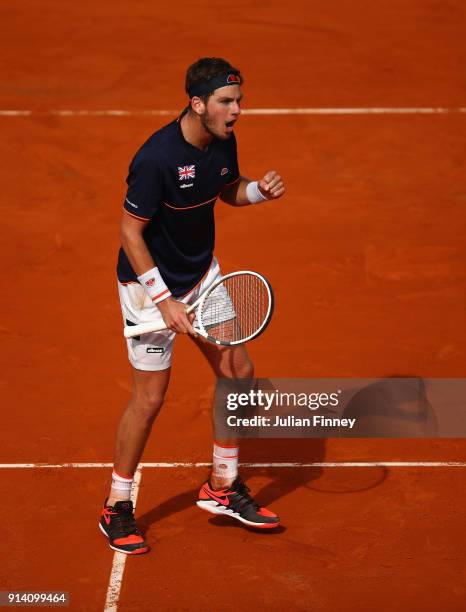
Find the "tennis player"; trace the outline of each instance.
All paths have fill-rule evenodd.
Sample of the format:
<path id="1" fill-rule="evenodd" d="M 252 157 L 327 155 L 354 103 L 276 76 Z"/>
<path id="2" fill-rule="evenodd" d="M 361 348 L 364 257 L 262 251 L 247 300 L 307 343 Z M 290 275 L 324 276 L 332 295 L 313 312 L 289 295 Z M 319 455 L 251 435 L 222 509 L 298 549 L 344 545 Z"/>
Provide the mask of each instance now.
<path id="1" fill-rule="evenodd" d="M 134 474 L 141 457 L 154 420 L 161 408 L 170 378 L 173 345 L 176 334 L 188 334 L 208 361 L 217 377 L 253 378 L 253 365 L 244 346 L 223 347 L 212 344 L 197 336 L 193 323 L 194 315 L 186 313 L 187 307 L 221 275 L 219 265 L 214 255 L 214 206 L 218 197 L 231 206 L 258 204 L 281 197 L 285 191 L 282 179 L 275 171 L 269 171 L 258 181 L 247 179 L 239 174 L 234 126 L 240 115 L 242 75 L 222 58 L 203 58 L 188 67 L 185 86 L 190 102 L 179 118 L 154 133 L 139 149 L 130 165 L 121 226 L 121 246 L 117 269 L 119 294 L 124 322 L 131 325 L 159 319 L 166 324 L 166 331 L 149 333 L 127 340 L 128 354 L 133 376 L 132 396 L 121 418 L 117 432 L 113 474 L 109 497 L 105 501 L 99 525 L 112 549 L 128 554 L 144 554 L 149 548 L 137 526 L 130 497 Z M 272 528 L 279 524 L 279 516 L 256 503 L 238 473 L 238 446 L 236 440 L 214 440 L 212 473 L 201 487 L 197 502 L 200 507 L 216 514 L 226 513 L 251 527 Z"/>

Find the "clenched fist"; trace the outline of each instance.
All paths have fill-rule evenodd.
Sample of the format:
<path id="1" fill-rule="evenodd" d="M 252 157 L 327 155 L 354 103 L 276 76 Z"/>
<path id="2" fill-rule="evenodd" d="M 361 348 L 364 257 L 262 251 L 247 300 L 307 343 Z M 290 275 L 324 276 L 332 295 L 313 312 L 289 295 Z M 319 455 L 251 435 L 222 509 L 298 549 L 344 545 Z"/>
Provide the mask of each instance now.
<path id="1" fill-rule="evenodd" d="M 259 188 L 264 197 L 270 200 L 275 199 L 281 197 L 285 193 L 285 189 L 283 181 L 281 177 L 277 172 L 273 171 L 268 171 L 265 175 L 258 183 Z"/>

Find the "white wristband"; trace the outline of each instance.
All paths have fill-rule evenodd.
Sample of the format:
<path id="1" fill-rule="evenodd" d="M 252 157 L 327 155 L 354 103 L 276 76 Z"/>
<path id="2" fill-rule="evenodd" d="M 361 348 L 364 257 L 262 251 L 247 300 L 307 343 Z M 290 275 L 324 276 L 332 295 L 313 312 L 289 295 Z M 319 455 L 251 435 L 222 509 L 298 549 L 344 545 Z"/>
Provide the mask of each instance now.
<path id="1" fill-rule="evenodd" d="M 163 280 L 161 275 L 157 267 L 155 267 L 138 276 L 138 280 L 144 287 L 151 300 L 156 304 L 171 296 L 171 293 Z"/>
<path id="2" fill-rule="evenodd" d="M 246 189 L 246 196 L 251 204 L 256 204 L 267 200 L 267 197 L 263 195 L 261 191 L 259 190 L 258 181 L 252 181 L 247 184 Z"/>

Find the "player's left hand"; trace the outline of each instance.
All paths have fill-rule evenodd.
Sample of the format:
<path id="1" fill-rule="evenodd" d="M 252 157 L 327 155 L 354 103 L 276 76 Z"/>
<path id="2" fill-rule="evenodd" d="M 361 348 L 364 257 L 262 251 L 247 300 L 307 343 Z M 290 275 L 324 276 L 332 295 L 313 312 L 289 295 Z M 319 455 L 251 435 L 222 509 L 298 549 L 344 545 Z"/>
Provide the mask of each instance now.
<path id="1" fill-rule="evenodd" d="M 257 183 L 261 193 L 269 200 L 279 198 L 285 193 L 285 189 L 283 181 L 281 177 L 276 171 L 270 171 L 265 174 L 265 176 Z"/>

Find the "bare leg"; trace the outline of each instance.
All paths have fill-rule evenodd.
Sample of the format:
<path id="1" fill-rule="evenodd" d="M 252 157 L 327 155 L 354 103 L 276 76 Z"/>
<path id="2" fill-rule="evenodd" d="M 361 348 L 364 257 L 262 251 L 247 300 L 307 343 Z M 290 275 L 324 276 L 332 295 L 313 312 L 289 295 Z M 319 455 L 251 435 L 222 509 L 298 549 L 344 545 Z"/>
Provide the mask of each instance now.
<path id="1" fill-rule="evenodd" d="M 133 385 L 131 398 L 121 418 L 117 432 L 114 462 L 114 468 L 117 473 L 123 476 L 132 477 L 140 460 L 154 421 L 162 406 L 169 381 L 171 368 L 154 372 L 138 370 L 132 367 L 133 375 Z M 118 499 L 115 491 L 111 489 L 108 505 L 113 505 Z"/>
<path id="2" fill-rule="evenodd" d="M 254 374 L 254 367 L 250 358 L 244 345 L 238 345 L 231 347 L 219 346 L 199 338 L 193 340 L 206 358 L 217 378 L 253 378 Z M 221 489 L 230 486 L 233 481 L 220 478 L 212 473 L 210 478 L 213 489 Z M 226 439 L 217 439 L 213 441 L 222 446 L 239 446 L 239 441 L 235 438 L 228 438 Z"/>

